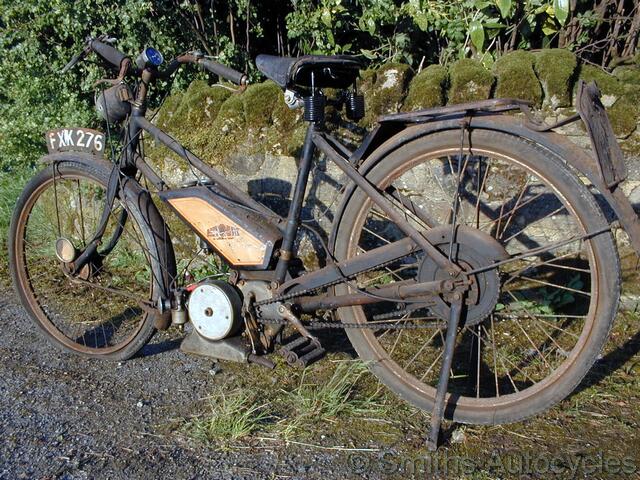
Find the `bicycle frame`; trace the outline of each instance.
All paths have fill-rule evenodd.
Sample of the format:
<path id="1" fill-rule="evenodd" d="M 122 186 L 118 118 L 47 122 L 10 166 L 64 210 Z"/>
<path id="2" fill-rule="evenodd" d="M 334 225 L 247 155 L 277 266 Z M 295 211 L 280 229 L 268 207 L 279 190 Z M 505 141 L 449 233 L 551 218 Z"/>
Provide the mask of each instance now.
<path id="1" fill-rule="evenodd" d="M 447 269 L 453 277 L 460 272 L 460 268 L 451 262 L 402 216 L 376 187 L 367 181 L 348 160 L 349 150 L 322 129 L 321 125 L 310 123 L 307 130 L 290 207 L 282 232 L 283 236 L 275 268 L 263 272 L 262 278 L 278 285 L 278 292 L 306 290 L 337 281 L 402 257 L 419 250 L 425 251 L 443 268 Z M 293 245 L 300 226 L 300 216 L 314 156 L 316 149 L 322 152 L 342 170 L 358 187 L 362 188 L 375 204 L 394 221 L 406 235 L 406 239 L 376 249 L 368 253 L 335 265 L 330 265 L 296 279 L 287 281 L 288 268 L 293 257 Z M 214 168 L 208 165 L 173 138 L 146 119 L 144 106 L 134 106 L 127 129 L 127 144 L 120 168 L 122 172 L 131 175 L 127 169 L 133 167 L 160 191 L 171 190 L 163 179 L 136 153 L 141 133 L 145 132 L 187 162 L 211 181 L 206 187 L 228 198 L 231 203 L 240 203 L 249 208 L 270 217 L 277 215 L 269 209 L 257 202 L 230 182 Z M 453 290 L 453 282 L 404 282 L 388 288 L 374 289 L 377 296 L 389 295 L 401 301 L 409 297 L 416 297 Z M 346 296 L 305 297 L 300 306 L 305 311 L 376 302 L 381 300 L 362 292 L 357 294 Z M 281 218 L 273 223 L 284 223 Z"/>

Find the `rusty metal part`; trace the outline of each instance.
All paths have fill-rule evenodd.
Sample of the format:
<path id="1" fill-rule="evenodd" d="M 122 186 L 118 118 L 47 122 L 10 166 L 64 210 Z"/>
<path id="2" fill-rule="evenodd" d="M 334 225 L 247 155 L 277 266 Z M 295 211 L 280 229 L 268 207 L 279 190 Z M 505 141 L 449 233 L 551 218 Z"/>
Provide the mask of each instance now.
<path id="1" fill-rule="evenodd" d="M 288 322 L 304 337 L 314 339 L 315 337 L 309 333 L 298 317 L 292 312 L 290 306 L 286 305 L 279 305 L 278 311 L 282 318 Z"/>
<path id="2" fill-rule="evenodd" d="M 240 280 L 237 284 L 245 300 L 243 310 L 246 314 L 254 316 L 248 325 L 251 325 L 255 332 L 253 341 L 261 344 L 263 351 L 270 351 L 273 345 L 275 339 L 282 329 L 282 325 L 270 324 L 263 325 L 262 329 L 258 328 L 258 318 L 280 318 L 277 310 L 278 304 L 274 303 L 256 307 L 256 301 L 262 301 L 270 299 L 273 295 L 269 282 L 261 280 Z"/>
<path id="3" fill-rule="evenodd" d="M 404 257 L 418 251 L 416 244 L 409 238 L 405 238 L 394 243 L 377 248 L 335 265 L 329 265 L 321 269 L 306 274 L 298 278 L 293 279 L 282 284 L 276 293 L 282 296 L 286 292 L 294 292 L 302 290 L 312 290 L 324 286 L 328 286 L 336 282 L 340 282 L 346 277 L 351 277 L 359 273 L 365 272 L 373 267 L 377 267 Z"/>
<path id="4" fill-rule="evenodd" d="M 433 409 L 431 414 L 430 429 L 427 445 L 429 450 L 433 451 L 437 450 L 440 428 L 445 412 L 446 397 L 450 372 L 452 366 L 455 343 L 462 312 L 463 298 L 462 294 L 457 293 L 454 297 L 454 301 L 450 307 L 444 347 L 443 359 L 441 365 Z"/>
<path id="5" fill-rule="evenodd" d="M 608 189 L 600 173 L 596 158 L 586 153 L 583 149 L 560 134 L 550 131 L 537 131 L 530 128 L 524 123 L 513 117 L 492 113 L 473 116 L 469 120 L 469 128 L 473 140 L 473 130 L 484 130 L 500 132 L 523 138 L 542 147 L 557 156 L 560 160 L 584 174 L 605 199 L 617 215 L 622 227 L 628 234 L 635 251 L 640 255 L 640 222 L 628 199 L 619 188 Z M 456 130 L 460 128 L 459 119 L 465 116 L 465 109 L 463 104 L 460 111 L 443 117 L 434 115 L 429 122 L 403 127 L 401 123 L 389 122 L 381 125 L 387 127 L 375 129 L 369 134 L 378 137 L 365 140 L 370 146 L 366 152 L 361 152 L 362 158 L 366 158 L 358 168 L 359 173 L 365 176 L 381 161 L 393 152 L 409 142 L 422 138 L 428 142 L 428 135 L 447 130 Z M 337 228 L 348 204 L 356 189 L 355 185 L 351 184 L 346 187 L 343 197 L 335 212 L 333 228 L 329 236 L 328 248 L 334 251 Z"/>
<path id="6" fill-rule="evenodd" d="M 275 363 L 266 357 L 261 355 L 257 355 L 252 353 L 250 353 L 247 358 L 248 362 L 257 364 L 262 366 L 271 370 L 275 368 Z"/>
<path id="7" fill-rule="evenodd" d="M 325 354 L 325 350 L 317 339 L 313 337 L 301 336 L 285 344 L 283 344 L 279 352 L 284 358 L 288 365 L 303 368 L 316 361 Z"/>
<path id="8" fill-rule="evenodd" d="M 597 162 L 599 173 L 605 185 L 611 189 L 628 177 L 628 171 L 625 162 L 623 152 L 618 144 L 612 127 L 600 98 L 600 92 L 595 82 L 587 83 L 581 79 L 578 84 L 576 108 L 586 127 Z"/>
<path id="9" fill-rule="evenodd" d="M 350 323 L 349 322 L 329 321 L 313 320 L 305 324 L 305 329 L 310 330 L 334 329 L 347 330 L 415 330 L 441 328 L 444 326 L 442 321 L 434 321 L 418 323 L 413 322 L 409 317 L 401 323 L 397 321 L 393 322 Z M 277 319 L 265 319 L 261 318 L 257 321 L 264 325 L 281 325 L 283 326 L 288 324 L 287 320 Z M 401 317 L 401 313 L 397 313 L 397 317 Z M 425 307 L 431 304 L 425 303 Z"/>
<path id="10" fill-rule="evenodd" d="M 419 232 L 407 221 L 404 215 L 398 212 L 384 195 L 373 185 L 366 180 L 353 166 L 338 153 L 320 133 L 316 133 L 313 137 L 314 142 L 322 152 L 334 162 L 353 182 L 357 187 L 361 188 L 382 211 L 387 214 L 390 220 L 392 221 L 428 255 L 442 268 L 446 270 L 451 276 L 455 276 L 461 273 L 461 269 L 449 260 L 437 249 Z"/>
<path id="11" fill-rule="evenodd" d="M 429 230 L 426 234 L 430 241 L 444 251 L 448 249 L 453 239 L 456 264 L 463 266 L 466 272 L 471 271 L 475 268 L 487 265 L 493 265 L 497 262 L 507 260 L 510 256 L 502 245 L 493 237 L 477 229 L 461 225 L 456 228 L 453 238 L 450 225 L 443 225 Z M 500 293 L 500 280 L 497 268 L 489 269 L 472 275 L 467 273 L 470 283 L 465 298 L 466 311 L 464 324 L 467 326 L 479 324 L 493 311 Z M 425 256 L 419 267 L 418 274 L 418 281 L 427 282 L 448 278 L 447 272 L 441 270 L 429 257 Z M 435 306 L 430 309 L 434 314 L 444 319 L 448 318 L 451 303 L 459 293 L 459 290 L 434 298 Z"/>
<path id="12" fill-rule="evenodd" d="M 417 282 L 413 280 L 406 280 L 375 288 L 366 289 L 362 293 L 356 292 L 352 294 L 335 296 L 331 295 L 323 295 L 308 297 L 300 297 L 295 299 L 294 303 L 298 306 L 305 312 L 312 312 L 316 310 L 332 309 L 342 307 L 377 303 L 381 301 L 381 297 L 392 298 L 399 302 L 410 298 L 423 297 L 427 300 L 432 296 L 442 293 L 448 292 L 454 289 L 454 282 L 450 280 L 439 280 L 424 282 Z"/>

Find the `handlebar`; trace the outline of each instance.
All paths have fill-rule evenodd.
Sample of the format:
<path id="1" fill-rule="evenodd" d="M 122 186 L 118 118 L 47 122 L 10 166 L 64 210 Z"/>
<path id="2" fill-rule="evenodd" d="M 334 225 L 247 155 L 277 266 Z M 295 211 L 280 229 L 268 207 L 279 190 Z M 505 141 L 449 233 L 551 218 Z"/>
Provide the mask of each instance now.
<path id="1" fill-rule="evenodd" d="M 170 61 L 165 69 L 155 71 L 155 76 L 159 78 L 167 78 L 173 74 L 182 64 L 190 63 L 199 64 L 206 70 L 242 87 L 246 86 L 248 82 L 246 75 L 229 67 L 209 59 L 204 58 L 202 54 L 195 52 L 182 55 Z M 95 38 L 88 38 L 84 50 L 72 58 L 70 62 L 63 68 L 62 73 L 66 72 L 85 56 L 90 51 L 94 51 L 104 59 L 115 67 L 122 70 L 121 75 L 127 74 L 126 70 L 130 67 L 131 61 L 129 57 L 111 45 L 104 42 L 105 36 Z M 135 68 L 134 73 L 139 76 L 142 72 Z M 124 60 L 128 61 L 127 66 L 123 65 Z"/>
<path id="2" fill-rule="evenodd" d="M 92 39 L 88 41 L 88 47 L 114 66 L 120 68 L 124 60 L 129 57 L 114 47 L 108 44 L 103 42 L 99 39 Z"/>
<path id="3" fill-rule="evenodd" d="M 234 83 L 242 86 L 247 84 L 247 77 L 242 73 L 224 65 L 209 59 L 202 59 L 197 62 L 202 66 L 202 67 L 212 73 L 213 73 Z"/>

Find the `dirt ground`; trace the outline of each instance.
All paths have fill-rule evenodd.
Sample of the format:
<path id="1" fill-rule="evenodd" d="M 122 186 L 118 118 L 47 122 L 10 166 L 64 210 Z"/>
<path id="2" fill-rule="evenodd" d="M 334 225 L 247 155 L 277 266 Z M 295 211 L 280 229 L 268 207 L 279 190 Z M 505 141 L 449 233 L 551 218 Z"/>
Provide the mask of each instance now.
<path id="1" fill-rule="evenodd" d="M 434 455 L 423 447 L 429 418 L 386 395 L 388 419 L 342 418 L 317 424 L 303 435 L 285 441 L 259 432 L 231 444 L 203 443 L 192 438 L 184 427 L 189 419 L 206 411 L 206 399 L 215 389 L 239 387 L 252 390 L 263 399 L 283 385 L 297 382 L 300 375 L 281 364 L 272 372 L 255 365 L 215 364 L 210 360 L 186 355 L 178 350 L 179 332 L 159 333 L 138 357 L 123 363 L 98 362 L 63 353 L 42 340 L 9 287 L 0 288 L 0 354 L 0 479 L 32 478 L 204 478 L 227 479 L 440 478 L 640 478 L 640 401 L 640 315 L 630 312 L 620 314 L 604 355 L 574 394 L 543 415 L 514 425 L 481 427 L 445 424 L 445 445 Z M 331 360 L 349 355 L 347 342 L 335 342 L 334 350 L 347 350 L 311 367 L 310 374 L 319 378 L 336 366 Z"/>

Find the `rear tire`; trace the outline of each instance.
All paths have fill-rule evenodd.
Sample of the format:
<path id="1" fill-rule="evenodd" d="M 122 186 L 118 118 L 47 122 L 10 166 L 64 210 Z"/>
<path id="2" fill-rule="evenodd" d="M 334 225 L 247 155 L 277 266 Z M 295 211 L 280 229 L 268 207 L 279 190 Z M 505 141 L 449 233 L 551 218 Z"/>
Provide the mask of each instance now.
<path id="1" fill-rule="evenodd" d="M 541 412 L 563 399 L 573 391 L 594 363 L 606 340 L 616 312 L 620 290 L 620 270 L 618 256 L 611 232 L 604 232 L 580 244 L 584 250 L 584 259 L 589 268 L 587 273 L 579 273 L 590 278 L 591 289 L 586 288 L 585 295 L 589 295 L 589 305 L 585 307 L 584 324 L 581 329 L 569 334 L 577 337 L 571 351 L 550 353 L 555 347 L 548 340 L 546 346 L 534 345 L 546 363 L 545 354 L 556 355 L 549 358 L 549 372 L 529 386 L 516 380 L 511 393 L 501 395 L 498 377 L 499 365 L 488 379 L 492 382 L 494 374 L 496 386 L 475 395 L 464 393 L 468 387 L 464 386 L 458 391 L 452 390 L 451 381 L 447 399 L 446 417 L 459 422 L 477 424 L 499 424 L 517 421 Z M 536 177 L 553 192 L 557 192 L 557 199 L 579 230 L 590 233 L 607 227 L 607 223 L 593 196 L 580 180 L 557 158 L 548 151 L 521 138 L 493 131 L 473 130 L 471 134 L 472 148 L 465 144 L 463 158 L 499 158 L 501 162 L 522 170 L 524 174 L 510 175 L 511 169 L 500 174 L 507 180 L 491 193 L 496 197 L 500 188 L 509 193 L 509 205 L 513 206 L 518 189 L 514 185 L 522 179 L 527 190 L 530 177 Z M 403 350 L 405 344 L 415 343 L 420 330 L 408 330 L 404 342 L 399 344 L 400 333 L 391 350 L 389 337 L 380 338 L 391 330 L 348 329 L 347 334 L 354 348 L 363 361 L 368 362 L 373 373 L 397 395 L 419 408 L 432 411 L 438 377 L 428 383 L 429 376 L 422 382 L 416 373 L 411 373 L 400 365 L 405 362 L 397 358 Z M 383 192 L 390 184 L 413 194 L 415 186 L 420 184 L 422 177 L 416 173 L 416 179 L 402 183 L 405 173 L 432 160 L 437 161 L 445 155 L 449 156 L 449 165 L 433 175 L 439 175 L 438 181 L 443 184 L 442 197 L 446 197 L 447 167 L 451 176 L 459 175 L 454 170 L 464 163 L 460 157 L 460 133 L 456 131 L 444 131 L 409 143 L 399 148 L 371 169 L 366 178 Z M 364 231 L 365 223 L 369 231 L 379 224 L 378 238 L 396 226 L 375 216 L 377 222 L 369 221 L 375 211 L 370 201 L 361 190 L 356 190 L 349 201 L 337 229 L 335 255 L 339 261 L 351 258 L 363 247 L 363 237 L 375 238 Z M 492 366 L 487 357 L 500 358 L 497 351 L 488 355 L 488 337 L 483 345 L 482 327 L 488 335 L 495 330 L 493 323 L 488 327 L 489 316 L 479 324 L 464 329 L 477 328 L 481 334 L 471 341 L 468 363 L 475 363 L 475 351 L 483 354 L 478 353 L 478 372 L 490 371 Z M 338 314 L 342 322 L 368 323 L 372 319 L 362 306 L 340 308 Z M 416 355 L 424 355 L 429 348 L 434 349 L 434 358 L 442 341 L 430 337 L 427 350 L 417 350 L 420 344 L 415 346 Z M 579 308 L 575 305 L 562 304 L 559 308 L 563 315 L 568 315 L 566 323 L 572 324 L 570 308 Z M 431 189 L 425 204 L 436 205 L 441 192 Z M 523 352 L 523 361 L 515 358 L 514 362 L 526 370 L 535 360 L 527 359 Z M 517 329 L 513 342 L 516 346 L 528 334 L 533 337 L 531 331 L 521 332 Z M 336 294 L 345 295 L 353 292 L 349 286 L 342 284 L 336 287 Z M 539 314 L 534 310 L 527 322 L 537 317 L 561 317 L 553 311 L 548 315 Z M 456 353 L 468 353 L 461 345 L 464 340 L 461 329 Z M 515 325 L 526 326 L 523 312 L 513 321 Z M 522 218 L 523 230 L 534 224 L 533 219 Z M 574 287 L 571 294 L 581 297 L 581 287 Z M 479 187 L 477 198 L 490 196 Z M 495 303 L 491 317 L 500 313 L 496 310 L 501 303 Z M 511 369 L 517 379 L 518 372 L 507 365 L 506 376 Z M 559 357 L 557 366 L 552 362 L 562 353 L 567 358 Z M 426 213 L 438 217 L 438 211 L 431 210 Z M 500 282 L 500 295 L 507 291 Z M 542 326 L 555 336 L 551 326 Z M 392 274 L 387 276 L 386 282 L 395 280 Z M 559 265 L 556 260 L 549 260 L 551 266 Z M 405 368 L 413 368 L 414 358 Z M 514 356 L 517 352 L 514 345 L 510 351 Z M 503 231 L 499 238 L 511 236 Z M 429 171 L 426 167 L 421 170 L 426 176 Z M 479 379 L 476 391 L 481 392 Z M 530 309 L 534 307 L 521 301 Z M 413 349 L 404 358 L 409 358 Z M 497 350 L 495 338 L 493 348 Z M 382 341 L 389 342 L 384 347 Z M 476 350 L 472 349 L 475 340 Z M 565 328 L 571 332 L 571 326 Z"/>

